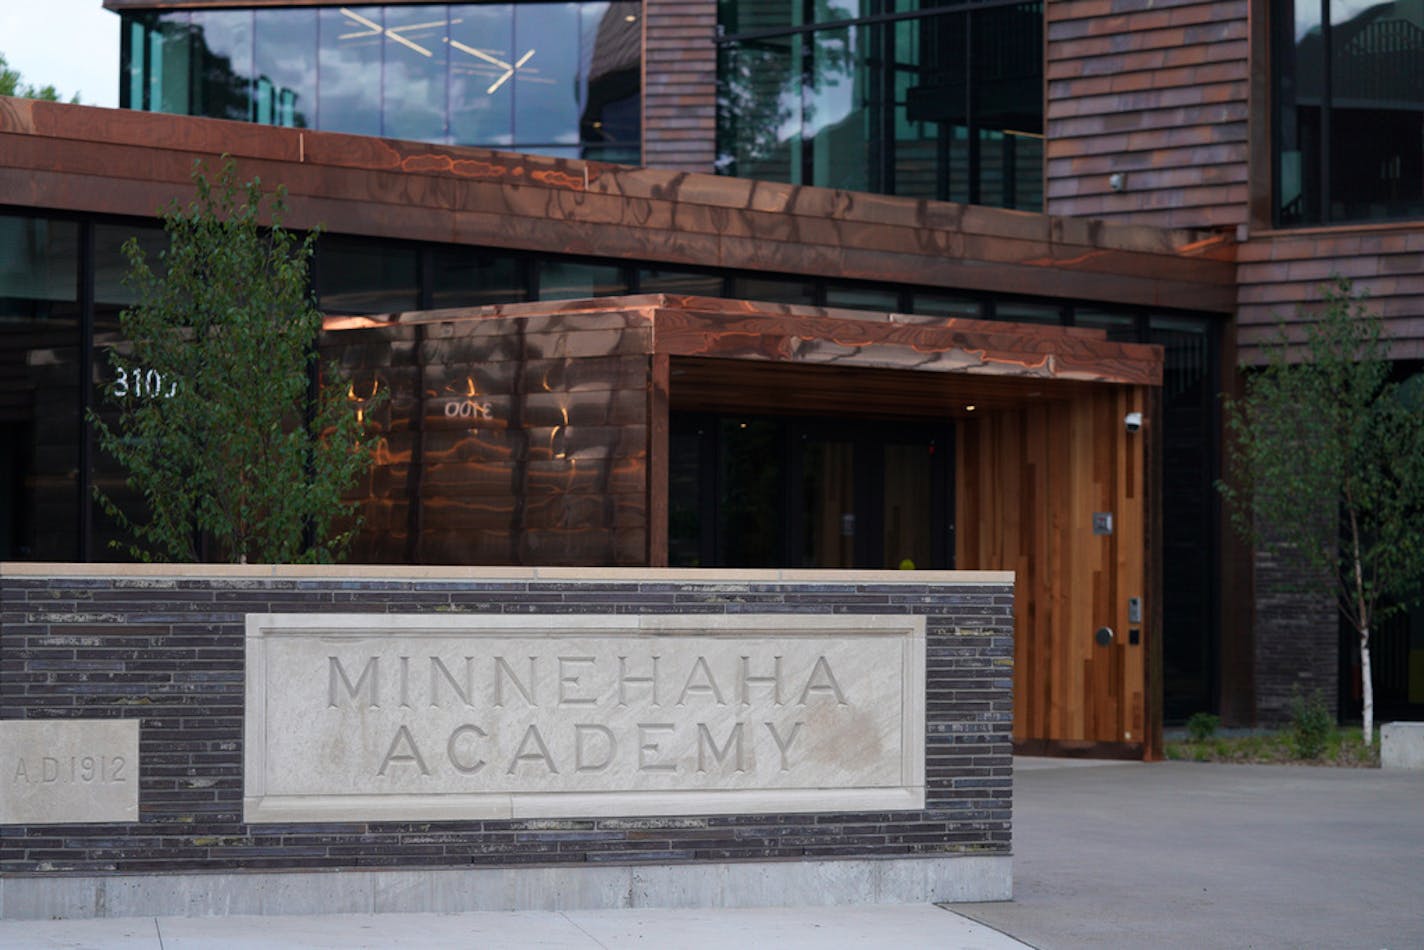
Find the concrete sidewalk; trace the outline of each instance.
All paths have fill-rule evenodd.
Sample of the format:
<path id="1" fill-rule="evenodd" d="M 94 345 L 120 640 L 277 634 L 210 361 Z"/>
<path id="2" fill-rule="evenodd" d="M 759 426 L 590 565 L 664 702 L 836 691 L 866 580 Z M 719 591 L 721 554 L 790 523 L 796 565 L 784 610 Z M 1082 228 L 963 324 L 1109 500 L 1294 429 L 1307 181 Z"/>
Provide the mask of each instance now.
<path id="1" fill-rule="evenodd" d="M 1079 767 L 1053 760 L 1017 759 L 1015 772 L 1014 901 L 995 904 L 958 904 L 953 908 L 1040 948 L 1360 948 L 1424 948 L 1424 773 L 1295 766 L 1242 766 L 1184 763 L 1098 763 Z"/>
<path id="2" fill-rule="evenodd" d="M 1119 763 L 1018 759 L 1015 778 L 1015 901 L 996 904 L 958 904 L 947 910 L 924 905 L 743 909 L 591 911 L 368 916 L 181 918 L 0 922 L 0 947 L 205 948 L 310 947 L 649 948 L 936 948 L 1193 948 L 1424 948 L 1424 773 L 1330 768 Z"/>
<path id="3" fill-rule="evenodd" d="M 441 948 L 594 950 L 635 947 L 687 950 L 774 948 L 778 950 L 819 950 L 823 948 L 894 948 L 898 950 L 1017 950 L 1025 945 L 955 913 L 928 904 L 786 909 L 632 910 L 566 912 L 491 912 L 443 915 L 425 914 L 348 915 L 299 917 L 137 918 L 60 921 L 0 922 L 0 946 L 10 950 L 37 948 L 101 948 L 107 950 L 266 950 L 270 948 Z"/>

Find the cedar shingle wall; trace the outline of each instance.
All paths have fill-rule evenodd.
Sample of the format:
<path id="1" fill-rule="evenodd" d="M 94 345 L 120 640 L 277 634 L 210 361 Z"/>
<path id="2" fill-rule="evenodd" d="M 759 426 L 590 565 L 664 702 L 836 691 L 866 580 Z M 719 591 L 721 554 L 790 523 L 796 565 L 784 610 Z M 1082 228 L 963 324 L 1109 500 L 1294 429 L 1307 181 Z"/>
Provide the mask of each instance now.
<path id="1" fill-rule="evenodd" d="M 1205 227 L 1242 224 L 1247 221 L 1248 0 L 1163 0 L 1149 5 L 1138 0 L 1065 0 L 1047 3 L 1046 210 L 1052 214 L 1131 219 L 1133 223 L 1173 227 Z M 1111 173 L 1124 173 L 1126 188 L 1115 194 L 1108 185 Z"/>
<path id="2" fill-rule="evenodd" d="M 1369 306 L 1386 319 L 1386 334 L 1393 339 L 1392 354 L 1395 359 L 1424 359 L 1424 223 L 1396 227 L 1362 228 L 1325 231 L 1281 232 L 1254 238 L 1238 248 L 1238 337 L 1241 364 L 1250 365 L 1265 361 L 1259 345 L 1273 340 L 1279 322 L 1298 322 L 1300 305 L 1319 305 L 1321 285 L 1337 274 L 1352 279 L 1356 288 L 1369 294 Z"/>
<path id="3" fill-rule="evenodd" d="M 714 42 L 717 18 L 715 0 L 645 0 L 643 8 L 645 21 L 643 162 L 646 166 L 681 171 L 711 173 L 715 156 L 716 86 L 716 54 Z"/>

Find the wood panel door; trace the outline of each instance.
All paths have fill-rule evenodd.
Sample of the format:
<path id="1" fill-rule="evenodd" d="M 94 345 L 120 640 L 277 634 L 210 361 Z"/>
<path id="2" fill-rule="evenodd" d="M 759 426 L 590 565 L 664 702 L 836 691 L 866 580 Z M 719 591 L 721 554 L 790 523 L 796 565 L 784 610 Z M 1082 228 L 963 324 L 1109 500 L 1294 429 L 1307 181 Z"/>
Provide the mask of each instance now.
<path id="1" fill-rule="evenodd" d="M 1123 421 L 1128 412 L 1146 412 L 1149 390 L 1137 387 L 1103 387 L 1068 399 L 990 413 L 958 427 L 958 567 L 1011 570 L 1016 572 L 1015 741 L 1020 751 L 1154 756 L 1160 743 L 1160 723 L 1148 673 L 1159 627 L 1148 547 L 1152 510 L 1146 466 L 1151 425 L 1130 433 Z"/>

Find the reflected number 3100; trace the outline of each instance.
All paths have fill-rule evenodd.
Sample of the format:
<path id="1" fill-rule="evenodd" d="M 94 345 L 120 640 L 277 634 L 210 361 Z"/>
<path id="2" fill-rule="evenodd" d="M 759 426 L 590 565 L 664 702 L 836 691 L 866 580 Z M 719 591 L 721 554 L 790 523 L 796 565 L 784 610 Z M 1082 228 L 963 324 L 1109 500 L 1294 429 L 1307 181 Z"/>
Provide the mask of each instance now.
<path id="1" fill-rule="evenodd" d="M 152 368 L 145 370 L 141 367 L 131 369 L 118 366 L 113 391 L 114 397 L 123 398 L 131 395 L 138 398 L 170 398 L 178 392 L 178 380 L 165 380 L 164 375 Z"/>

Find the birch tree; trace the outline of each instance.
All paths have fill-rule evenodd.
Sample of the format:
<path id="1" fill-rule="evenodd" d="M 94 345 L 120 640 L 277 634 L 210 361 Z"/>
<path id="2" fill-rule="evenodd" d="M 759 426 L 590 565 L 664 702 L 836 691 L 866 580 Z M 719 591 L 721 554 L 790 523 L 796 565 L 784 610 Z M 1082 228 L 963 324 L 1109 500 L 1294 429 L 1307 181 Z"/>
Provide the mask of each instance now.
<path id="1" fill-rule="evenodd" d="M 1302 315 L 1308 326 L 1304 342 L 1290 343 L 1283 327 L 1270 349 L 1268 366 L 1248 376 L 1242 400 L 1227 400 L 1228 477 L 1219 487 L 1230 506 L 1233 523 L 1248 542 L 1271 550 L 1333 584 L 1340 611 L 1358 636 L 1363 683 L 1363 741 L 1372 743 L 1374 713 L 1370 637 L 1382 621 L 1418 602 L 1424 570 L 1424 376 L 1394 381 L 1381 320 L 1343 278 L 1323 288 L 1325 306 L 1317 316 Z"/>

